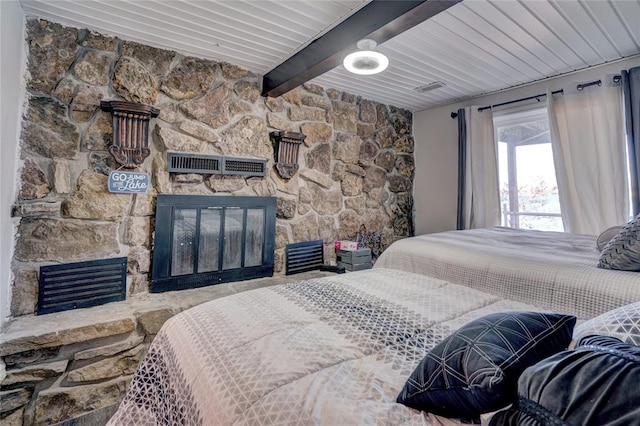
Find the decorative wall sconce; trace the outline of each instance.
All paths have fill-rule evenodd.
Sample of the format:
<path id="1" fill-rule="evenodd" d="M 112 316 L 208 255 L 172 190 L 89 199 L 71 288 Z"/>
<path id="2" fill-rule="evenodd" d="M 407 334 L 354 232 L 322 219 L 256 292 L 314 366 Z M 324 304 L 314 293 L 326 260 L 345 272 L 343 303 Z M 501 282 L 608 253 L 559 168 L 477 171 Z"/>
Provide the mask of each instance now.
<path id="1" fill-rule="evenodd" d="M 111 111 L 113 116 L 113 143 L 109 150 L 118 163 L 127 168 L 134 168 L 140 165 L 150 153 L 148 146 L 148 134 L 149 122 L 152 117 L 157 117 L 160 111 L 159 109 L 143 104 L 121 101 L 101 101 L 101 109 L 105 111 Z"/>
<path id="2" fill-rule="evenodd" d="M 276 131 L 269 133 L 275 145 L 275 157 L 276 163 L 275 167 L 280 176 L 285 179 L 290 179 L 297 172 L 299 167 L 298 162 L 298 155 L 300 144 L 305 140 L 305 135 L 301 133 L 282 131 Z"/>

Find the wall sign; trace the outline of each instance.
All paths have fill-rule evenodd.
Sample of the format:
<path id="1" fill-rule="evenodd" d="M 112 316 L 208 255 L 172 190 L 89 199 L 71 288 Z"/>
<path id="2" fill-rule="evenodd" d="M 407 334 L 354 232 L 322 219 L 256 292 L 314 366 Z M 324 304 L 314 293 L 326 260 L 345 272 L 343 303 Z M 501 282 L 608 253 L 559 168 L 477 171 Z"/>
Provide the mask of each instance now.
<path id="1" fill-rule="evenodd" d="M 145 173 L 137 172 L 112 171 L 109 175 L 108 180 L 108 188 L 109 192 L 116 193 L 130 194 L 133 193 L 146 193 L 149 187 L 149 175 Z"/>

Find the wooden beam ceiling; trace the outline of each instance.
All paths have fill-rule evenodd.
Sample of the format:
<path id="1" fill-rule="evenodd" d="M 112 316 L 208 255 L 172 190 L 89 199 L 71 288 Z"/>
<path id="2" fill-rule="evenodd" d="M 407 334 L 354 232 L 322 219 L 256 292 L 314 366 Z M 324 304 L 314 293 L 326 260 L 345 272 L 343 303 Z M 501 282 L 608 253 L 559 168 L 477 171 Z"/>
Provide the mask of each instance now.
<path id="1" fill-rule="evenodd" d="M 356 43 L 363 38 L 373 39 L 380 44 L 447 9 L 462 0 L 422 0 L 418 1 L 400 0 L 373 0 L 329 31 L 311 42 L 311 43 L 263 76 L 262 95 L 276 97 L 340 65 L 344 57 L 357 49 Z"/>

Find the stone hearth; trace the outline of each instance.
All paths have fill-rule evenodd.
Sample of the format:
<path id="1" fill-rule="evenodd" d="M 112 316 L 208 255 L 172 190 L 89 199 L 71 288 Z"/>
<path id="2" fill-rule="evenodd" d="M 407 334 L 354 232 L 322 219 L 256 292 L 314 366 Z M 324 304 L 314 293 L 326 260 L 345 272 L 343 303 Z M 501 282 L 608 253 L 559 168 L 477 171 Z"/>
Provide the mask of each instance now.
<path id="1" fill-rule="evenodd" d="M 82 416 L 85 424 L 96 426 L 104 423 L 104 412 L 121 401 L 139 361 L 144 355 L 151 341 L 162 325 L 168 318 L 188 308 L 204 302 L 251 289 L 290 282 L 330 274 L 325 272 L 313 271 L 297 275 L 266 278 L 180 291 L 155 294 L 139 294 L 124 301 L 96 307 L 39 316 L 25 316 L 11 322 L 0 335 L 0 423 L 7 425 L 53 424 Z"/>

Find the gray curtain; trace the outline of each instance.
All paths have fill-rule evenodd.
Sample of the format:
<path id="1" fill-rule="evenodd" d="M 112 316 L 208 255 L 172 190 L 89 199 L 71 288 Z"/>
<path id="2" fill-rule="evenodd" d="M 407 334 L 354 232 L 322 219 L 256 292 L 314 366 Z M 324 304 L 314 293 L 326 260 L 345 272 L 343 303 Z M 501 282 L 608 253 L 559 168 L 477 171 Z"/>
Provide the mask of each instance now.
<path id="1" fill-rule="evenodd" d="M 465 110 L 460 108 L 457 112 L 458 128 L 458 194 L 457 217 L 457 222 L 456 229 L 461 230 L 465 228 L 464 214 L 465 210 L 464 201 L 465 197 L 466 163 L 466 139 L 467 141 Z"/>
<path id="2" fill-rule="evenodd" d="M 478 111 L 478 106 L 469 106 L 463 110 L 459 110 L 458 121 L 459 140 L 458 173 L 458 198 L 457 229 L 485 228 L 495 226 L 500 223 L 500 200 L 498 186 L 498 167 L 497 150 L 494 132 L 492 111 L 482 112 Z"/>
<path id="3" fill-rule="evenodd" d="M 635 67 L 621 72 L 622 80 L 622 87 L 625 110 L 625 116 L 630 172 L 630 178 L 631 198 L 632 212 L 634 216 L 640 214 L 640 198 L 639 194 L 640 182 L 640 67 Z"/>

